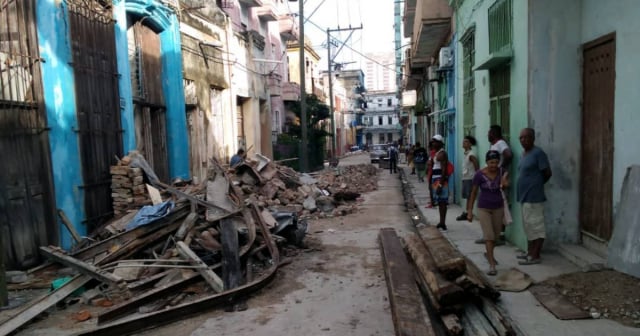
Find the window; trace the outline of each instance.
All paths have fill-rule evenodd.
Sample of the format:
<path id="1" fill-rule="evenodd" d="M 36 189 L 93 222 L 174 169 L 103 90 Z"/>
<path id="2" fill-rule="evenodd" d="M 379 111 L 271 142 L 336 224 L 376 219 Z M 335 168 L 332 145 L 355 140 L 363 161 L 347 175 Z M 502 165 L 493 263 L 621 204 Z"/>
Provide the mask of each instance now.
<path id="1" fill-rule="evenodd" d="M 507 142 L 509 141 L 510 131 L 510 65 L 508 64 L 501 67 L 490 70 L 490 121 L 491 125 L 497 124 L 502 127 L 504 137 Z"/>
<path id="2" fill-rule="evenodd" d="M 392 120 L 393 120 L 392 116 L 388 116 L 388 124 L 391 125 L 393 124 Z"/>
<path id="3" fill-rule="evenodd" d="M 378 125 L 383 125 L 383 118 L 384 117 L 380 116 L 378 118 Z"/>
<path id="4" fill-rule="evenodd" d="M 511 48 L 512 38 L 512 0 L 498 0 L 488 9 L 489 37 L 489 52 L 493 53 Z"/>
<path id="5" fill-rule="evenodd" d="M 385 143 L 385 135 L 383 134 L 379 134 L 379 143 Z"/>
<path id="6" fill-rule="evenodd" d="M 475 28 L 470 28 L 463 36 L 461 40 L 463 51 L 463 122 L 464 134 L 469 135 L 474 135 L 474 131 L 475 127 L 474 122 L 474 110 L 475 80 L 473 68 L 475 63 Z"/>
<path id="7" fill-rule="evenodd" d="M 393 135 L 392 133 L 388 133 L 387 136 L 388 142 L 393 142 Z"/>
<path id="8" fill-rule="evenodd" d="M 392 99 L 390 98 L 388 99 L 387 100 L 387 106 L 391 107 L 392 105 Z"/>

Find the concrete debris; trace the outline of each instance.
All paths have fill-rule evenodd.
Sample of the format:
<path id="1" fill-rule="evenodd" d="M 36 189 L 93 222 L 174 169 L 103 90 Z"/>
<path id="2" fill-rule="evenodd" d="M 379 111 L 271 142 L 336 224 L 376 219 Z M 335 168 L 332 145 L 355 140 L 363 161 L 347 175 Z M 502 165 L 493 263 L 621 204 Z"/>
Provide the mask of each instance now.
<path id="1" fill-rule="evenodd" d="M 378 169 L 374 166 L 367 164 L 339 167 L 335 169 L 328 169 L 310 174 L 300 174 L 288 167 L 269 162 L 264 166 L 262 172 L 270 172 L 268 177 L 262 173 L 263 183 L 247 178 L 247 172 L 264 161 L 256 162 L 249 161 L 242 166 L 235 169 L 235 174 L 231 176 L 234 181 L 242 190 L 246 203 L 257 199 L 259 205 L 267 208 L 272 211 L 293 211 L 299 216 L 314 216 L 321 218 L 336 216 L 342 216 L 356 212 L 358 207 L 351 204 L 359 201 L 362 193 L 369 192 L 377 189 L 377 177 Z"/>

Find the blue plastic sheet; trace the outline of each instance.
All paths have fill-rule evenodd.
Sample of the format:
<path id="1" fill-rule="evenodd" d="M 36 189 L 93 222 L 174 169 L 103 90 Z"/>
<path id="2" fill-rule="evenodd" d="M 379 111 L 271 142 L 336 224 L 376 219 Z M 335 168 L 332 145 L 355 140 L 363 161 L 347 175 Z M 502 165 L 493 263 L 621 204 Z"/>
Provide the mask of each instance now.
<path id="1" fill-rule="evenodd" d="M 168 215 L 175 206 L 172 201 L 166 201 L 156 205 L 148 205 L 141 208 L 130 222 L 126 225 L 126 231 L 134 229 L 140 226 L 146 225 L 155 221 Z"/>

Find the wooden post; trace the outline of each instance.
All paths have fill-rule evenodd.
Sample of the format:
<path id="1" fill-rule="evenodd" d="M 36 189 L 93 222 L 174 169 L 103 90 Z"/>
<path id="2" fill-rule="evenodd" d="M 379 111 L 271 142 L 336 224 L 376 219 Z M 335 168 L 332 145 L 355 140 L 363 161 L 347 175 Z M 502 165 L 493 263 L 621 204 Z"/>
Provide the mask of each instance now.
<path id="1" fill-rule="evenodd" d="M 222 276 L 225 290 L 232 289 L 240 285 L 241 277 L 241 267 L 239 255 L 239 246 L 237 229 L 233 219 L 225 218 L 220 221 L 220 229 L 222 249 Z"/>
<path id="2" fill-rule="evenodd" d="M 4 251 L 3 240 L 4 239 L 0 238 L 0 307 L 8 306 L 8 295 L 6 281 L 6 277 L 4 259 Z"/>
<path id="3" fill-rule="evenodd" d="M 180 241 L 176 245 L 180 254 L 186 259 L 190 261 L 193 265 L 200 266 L 197 270 L 216 293 L 220 293 L 224 290 L 224 286 L 222 280 L 213 271 L 208 268 L 207 264 L 202 261 L 184 242 Z"/>

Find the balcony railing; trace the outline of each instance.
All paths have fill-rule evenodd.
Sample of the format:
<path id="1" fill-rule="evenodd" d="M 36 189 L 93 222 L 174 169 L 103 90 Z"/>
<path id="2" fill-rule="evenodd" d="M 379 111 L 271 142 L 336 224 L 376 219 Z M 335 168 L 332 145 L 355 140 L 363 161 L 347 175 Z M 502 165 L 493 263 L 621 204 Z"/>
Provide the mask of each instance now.
<path id="1" fill-rule="evenodd" d="M 299 101 L 300 99 L 300 87 L 298 83 L 292 82 L 284 82 L 282 85 L 282 99 L 286 101 Z"/>
<path id="2" fill-rule="evenodd" d="M 275 3 L 271 0 L 263 1 L 263 5 L 256 9 L 257 14 L 261 20 L 268 21 L 276 21 L 279 19 L 280 15 L 279 11 Z"/>
<path id="3" fill-rule="evenodd" d="M 280 74 L 273 72 L 275 73 L 271 73 L 267 78 L 267 81 L 269 89 L 270 96 L 280 96 L 283 94 L 282 77 Z"/>
<path id="4" fill-rule="evenodd" d="M 293 15 L 289 14 L 285 14 L 280 16 L 278 20 L 279 24 L 280 34 L 285 41 L 297 41 L 299 37 L 299 27 L 297 22 Z"/>

